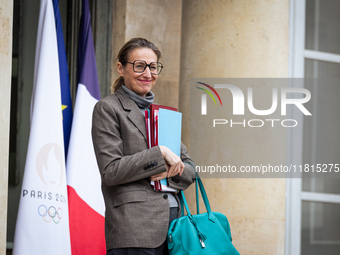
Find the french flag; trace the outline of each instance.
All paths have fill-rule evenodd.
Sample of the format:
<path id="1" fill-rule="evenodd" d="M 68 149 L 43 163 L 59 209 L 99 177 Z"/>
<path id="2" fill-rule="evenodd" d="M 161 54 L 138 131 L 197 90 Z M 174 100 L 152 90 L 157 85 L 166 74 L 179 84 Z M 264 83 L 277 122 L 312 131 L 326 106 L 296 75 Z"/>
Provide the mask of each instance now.
<path id="1" fill-rule="evenodd" d="M 101 179 L 95 156 L 91 135 L 92 119 L 92 115 L 93 109 L 97 101 L 100 100 L 100 94 L 91 26 L 91 20 L 88 0 L 82 0 L 82 13 L 79 31 L 78 66 L 78 71 L 77 76 L 78 86 L 74 111 L 73 116 L 73 120 L 67 158 L 67 182 L 69 213 L 69 218 L 71 245 L 72 255 L 102 255 L 106 254 L 104 217 L 105 207 L 101 189 Z"/>

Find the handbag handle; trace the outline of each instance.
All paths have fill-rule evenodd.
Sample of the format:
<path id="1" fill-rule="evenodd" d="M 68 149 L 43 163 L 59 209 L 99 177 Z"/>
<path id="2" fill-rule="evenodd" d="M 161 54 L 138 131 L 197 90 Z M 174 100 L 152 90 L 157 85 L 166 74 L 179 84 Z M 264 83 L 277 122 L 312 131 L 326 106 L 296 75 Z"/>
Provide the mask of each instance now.
<path id="1" fill-rule="evenodd" d="M 181 216 L 181 217 L 184 216 L 184 208 L 185 206 L 186 212 L 187 210 L 187 215 L 191 216 L 191 215 L 187 202 L 185 198 L 184 192 L 181 189 L 180 194 L 180 198 L 179 196 L 180 200 L 182 209 Z M 184 203 L 184 207 L 183 207 L 183 203 Z"/>
<path id="2" fill-rule="evenodd" d="M 213 214 L 211 212 L 210 204 L 204 188 L 204 186 L 197 172 L 196 173 L 196 199 L 197 211 L 199 215 L 199 203 L 198 186 L 201 193 L 204 203 L 205 207 L 207 211 L 209 220 L 210 220 L 213 222 L 215 222 L 215 218 Z M 183 207 L 183 202 L 188 215 L 191 216 L 191 215 L 187 202 L 185 198 L 184 192 L 181 189 L 180 194 L 181 194 L 180 199 L 181 207 L 184 209 Z M 181 216 L 184 216 L 184 210 L 183 211 L 182 209 Z"/>
<path id="3" fill-rule="evenodd" d="M 196 176 L 195 184 L 196 202 L 196 213 L 198 214 L 200 213 L 199 206 L 199 187 L 201 192 L 201 193 L 205 206 L 206 209 L 209 213 L 211 211 L 210 206 L 205 190 L 202 182 L 197 172 L 197 170 L 195 174 Z M 196 166 L 192 163 L 188 161 L 187 161 L 183 163 L 185 163 L 189 164 L 196 170 Z M 181 201 L 181 205 L 183 209 L 183 205 Z M 182 210 L 182 216 L 184 215 Z"/>
<path id="4" fill-rule="evenodd" d="M 199 176 L 197 172 L 196 171 L 195 177 L 195 185 L 196 201 L 196 214 L 199 214 L 200 213 L 199 206 L 199 194 L 198 189 L 199 189 L 197 180 L 197 176 L 199 179 Z M 196 170 L 196 166 L 192 163 L 187 161 L 185 162 L 183 162 L 189 164 Z M 183 208 L 183 201 L 180 200 L 182 208 Z M 180 216 L 184 216 L 183 212 L 182 210 L 182 215 Z"/>
<path id="5" fill-rule="evenodd" d="M 210 205 L 205 189 L 202 181 L 197 172 L 196 173 L 196 183 L 197 181 L 200 189 L 201 195 L 203 199 L 205 207 L 209 215 L 211 213 L 211 209 Z M 197 188 L 196 189 L 196 201 L 197 205 L 199 204 Z M 199 211 L 198 205 L 197 208 Z"/>
<path id="6" fill-rule="evenodd" d="M 199 195 L 198 188 L 199 190 L 197 178 L 198 175 L 196 171 L 195 187 L 196 199 L 196 213 L 198 214 L 200 213 L 199 206 Z"/>

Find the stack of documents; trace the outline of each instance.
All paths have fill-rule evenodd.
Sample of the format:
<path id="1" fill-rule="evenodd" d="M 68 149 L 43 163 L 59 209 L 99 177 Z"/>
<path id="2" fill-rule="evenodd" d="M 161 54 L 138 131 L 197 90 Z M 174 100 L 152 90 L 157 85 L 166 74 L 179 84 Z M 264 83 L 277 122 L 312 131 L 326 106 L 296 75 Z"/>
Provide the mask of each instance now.
<path id="1" fill-rule="evenodd" d="M 180 157 L 181 141 L 182 113 L 177 112 L 176 108 L 164 106 L 163 105 L 151 104 L 150 106 L 150 110 L 146 111 L 145 112 L 146 129 L 147 133 L 148 147 L 150 148 L 154 146 L 161 145 L 168 147 L 169 149 Z M 170 192 L 177 192 L 177 190 L 172 188 L 168 187 L 167 178 L 156 182 L 151 181 L 151 184 L 155 190 L 159 191 Z"/>

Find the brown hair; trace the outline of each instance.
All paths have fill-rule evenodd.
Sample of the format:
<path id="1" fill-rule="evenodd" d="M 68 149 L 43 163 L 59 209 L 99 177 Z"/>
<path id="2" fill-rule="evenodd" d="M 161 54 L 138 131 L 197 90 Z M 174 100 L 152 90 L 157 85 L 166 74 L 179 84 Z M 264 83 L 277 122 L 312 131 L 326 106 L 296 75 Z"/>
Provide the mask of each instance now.
<path id="1" fill-rule="evenodd" d="M 127 42 L 123 45 L 118 54 L 116 60 L 117 62 L 121 62 L 122 65 L 125 66 L 128 60 L 129 54 L 131 51 L 137 48 L 148 48 L 152 50 L 153 50 L 157 57 L 157 62 L 161 57 L 161 53 L 159 49 L 151 42 L 143 38 L 132 38 Z M 118 90 L 124 83 L 124 78 L 120 75 L 111 86 L 110 89 L 112 94 Z"/>

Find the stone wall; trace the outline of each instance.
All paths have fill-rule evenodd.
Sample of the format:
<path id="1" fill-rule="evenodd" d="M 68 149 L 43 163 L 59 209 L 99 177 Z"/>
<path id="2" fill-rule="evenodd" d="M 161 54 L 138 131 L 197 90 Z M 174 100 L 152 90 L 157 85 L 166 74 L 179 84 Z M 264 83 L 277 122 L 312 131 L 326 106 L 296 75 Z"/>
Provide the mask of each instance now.
<path id="1" fill-rule="evenodd" d="M 261 78 L 268 77 L 273 78 L 288 77 L 288 44 L 289 22 L 289 1 L 262 0 L 246 1 L 248 0 L 236 1 L 230 0 L 226 1 L 186 0 L 183 4 L 180 89 L 179 107 L 183 114 L 184 123 L 182 132 L 187 135 L 190 131 L 190 97 L 189 92 L 190 78 Z M 268 254 L 284 254 L 285 206 L 285 179 L 234 179 L 223 178 L 219 179 L 203 179 L 211 203 L 212 209 L 226 214 L 230 221 L 234 244 L 242 255 Z M 275 158 L 279 162 L 286 159 L 286 138 L 282 135 L 280 148 L 269 149 L 275 147 L 277 141 L 266 139 L 258 143 L 258 152 L 252 154 L 244 141 L 250 141 L 255 139 L 249 135 L 240 141 L 238 146 L 226 149 L 233 151 L 233 165 L 241 164 L 236 159 L 247 159 L 247 162 L 255 162 L 259 156 L 269 159 Z M 192 186 L 186 193 L 191 204 L 191 208 L 195 208 L 194 199 L 194 190 Z M 219 144 L 218 140 L 211 141 L 208 136 L 205 144 L 212 144 L 221 149 L 229 146 Z M 189 145 L 189 136 L 184 134 L 183 139 L 185 143 Z M 199 148 L 191 148 L 191 150 L 199 150 Z"/>

